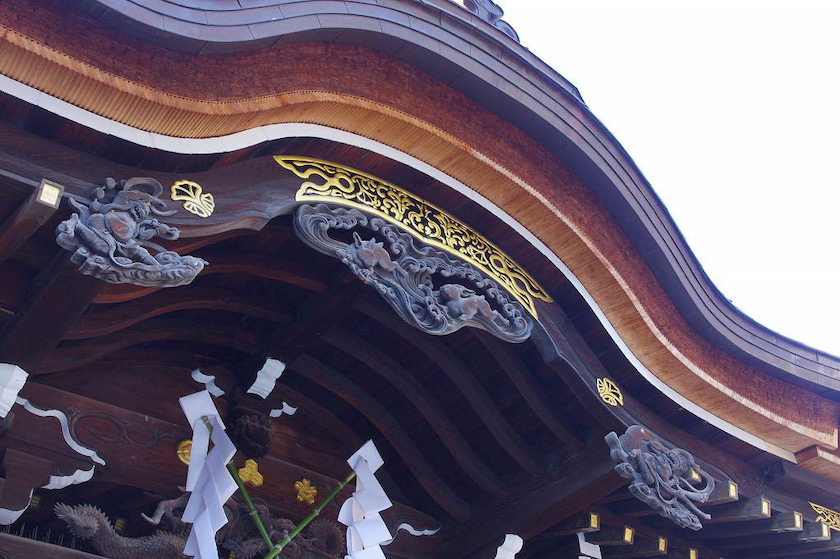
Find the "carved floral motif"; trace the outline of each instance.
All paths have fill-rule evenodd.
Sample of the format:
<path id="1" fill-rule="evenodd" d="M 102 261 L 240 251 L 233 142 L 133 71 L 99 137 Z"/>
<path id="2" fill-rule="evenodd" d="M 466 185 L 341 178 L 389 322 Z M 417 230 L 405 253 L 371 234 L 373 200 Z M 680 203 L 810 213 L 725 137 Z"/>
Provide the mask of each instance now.
<path id="1" fill-rule="evenodd" d="M 295 228 L 299 237 L 307 244 L 320 252 L 341 260 L 363 282 L 374 287 L 404 321 L 433 335 L 445 335 L 467 326 L 481 328 L 506 341 L 521 342 L 528 338 L 533 328 L 533 322 L 519 303 L 514 300 L 491 279 L 469 264 L 454 259 L 441 250 L 416 243 L 413 237 L 378 217 L 370 217 L 356 209 L 333 208 L 320 204 L 316 206 L 301 205 L 296 212 Z M 329 237 L 330 230 L 354 230 L 351 244 Z M 373 238 L 363 239 L 358 229 L 366 230 Z M 384 239 L 379 242 L 374 235 Z"/>
<path id="2" fill-rule="evenodd" d="M 189 284 L 207 263 L 200 258 L 180 255 L 149 241 L 155 237 L 170 240 L 179 238 L 179 230 L 161 222 L 154 216 L 169 216 L 176 212 L 165 210 L 166 204 L 159 198 L 164 189 L 158 181 L 148 178 L 135 178 L 119 182 L 109 178 L 104 186 L 94 189 L 91 199 L 82 202 L 70 199 L 77 212 L 57 226 L 57 244 L 72 252 L 71 261 L 79 267 L 79 271 L 110 283 L 127 283 L 143 286 L 171 287 Z"/>
<path id="3" fill-rule="evenodd" d="M 615 471 L 632 482 L 629 487 L 631 494 L 654 509 L 663 517 L 668 518 L 681 527 L 697 530 L 702 528 L 700 518 L 707 520 L 712 517 L 702 511 L 694 504 L 706 502 L 714 489 L 716 480 L 697 466 L 692 455 L 685 450 L 665 447 L 654 435 L 642 427 L 634 425 L 628 428 L 624 435 L 619 436 L 613 431 L 605 437 L 612 458 L 616 463 Z"/>

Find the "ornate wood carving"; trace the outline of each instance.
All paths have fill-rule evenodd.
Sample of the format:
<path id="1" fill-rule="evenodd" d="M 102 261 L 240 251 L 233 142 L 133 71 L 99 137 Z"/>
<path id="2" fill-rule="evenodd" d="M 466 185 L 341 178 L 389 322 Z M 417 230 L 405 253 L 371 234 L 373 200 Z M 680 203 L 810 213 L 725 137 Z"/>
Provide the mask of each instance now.
<path id="1" fill-rule="evenodd" d="M 545 289 L 509 256 L 483 236 L 440 208 L 391 183 L 354 169 L 329 162 L 302 156 L 275 156 L 276 162 L 304 180 L 294 197 L 301 203 L 323 202 L 332 205 L 349 206 L 377 216 L 395 225 L 428 246 L 435 247 L 477 268 L 513 295 L 533 316 L 537 316 L 534 299 L 553 302 Z"/>
<path id="2" fill-rule="evenodd" d="M 534 323 L 520 304 L 515 301 L 492 280 L 467 263 L 456 260 L 434 247 L 421 245 L 410 235 L 382 219 L 368 216 L 356 209 L 334 208 L 319 204 L 315 206 L 304 205 L 298 208 L 294 226 L 299 237 L 313 249 L 343 261 L 360 280 L 374 288 L 406 322 L 432 335 L 446 335 L 466 326 L 481 328 L 506 341 L 521 342 L 529 338 Z M 353 243 L 349 244 L 331 237 L 330 230 L 353 231 Z M 358 233 L 363 230 L 366 238 Z"/>
<path id="3" fill-rule="evenodd" d="M 180 235 L 179 229 L 164 224 L 153 216 L 171 216 L 175 211 L 165 211 L 166 203 L 159 198 L 164 189 L 158 181 L 148 178 L 134 178 L 119 182 L 109 178 L 104 186 L 95 189 L 88 201 L 69 200 L 77 210 L 57 227 L 57 244 L 72 252 L 71 261 L 79 267 L 79 271 L 110 283 L 128 283 L 142 286 L 171 287 L 189 284 L 207 263 L 199 258 L 181 255 L 150 242 L 153 237 L 175 241 Z M 156 251 L 154 256 L 148 249 Z"/>
<path id="4" fill-rule="evenodd" d="M 632 481 L 629 487 L 631 493 L 638 499 L 647 504 L 662 516 L 668 518 L 681 527 L 699 530 L 703 527 L 699 518 L 709 520 L 711 516 L 701 511 L 694 503 L 706 503 L 715 487 L 715 479 L 697 466 L 692 455 L 685 450 L 665 447 L 657 437 L 642 427 L 635 425 L 629 427 L 624 435 L 619 436 L 613 431 L 604 438 L 610 448 L 610 455 L 616 464 L 615 469 L 621 476 Z"/>

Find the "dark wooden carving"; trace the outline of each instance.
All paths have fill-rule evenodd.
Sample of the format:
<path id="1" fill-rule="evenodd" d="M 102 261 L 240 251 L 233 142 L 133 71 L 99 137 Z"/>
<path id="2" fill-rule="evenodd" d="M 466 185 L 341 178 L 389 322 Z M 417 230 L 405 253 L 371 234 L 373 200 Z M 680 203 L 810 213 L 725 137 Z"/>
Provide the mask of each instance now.
<path id="1" fill-rule="evenodd" d="M 375 289 L 406 322 L 430 334 L 446 335 L 466 326 L 481 328 L 506 341 L 521 342 L 528 338 L 534 325 L 522 306 L 470 264 L 454 259 L 446 253 L 431 246 L 424 246 L 407 233 L 377 217 L 370 217 L 355 209 L 331 208 L 323 204 L 314 206 L 304 205 L 298 208 L 295 221 L 296 232 L 305 243 L 320 252 L 341 260 L 361 280 Z M 353 243 L 349 244 L 331 237 L 330 230 L 353 231 Z M 371 238 L 363 239 L 357 230 L 367 230 Z M 378 243 L 374 235 L 380 236 L 384 241 Z"/>
<path id="2" fill-rule="evenodd" d="M 695 504 L 707 502 L 715 486 L 715 480 L 697 466 L 692 455 L 685 450 L 665 447 L 657 437 L 642 427 L 634 425 L 629 427 L 624 435 L 619 436 L 613 431 L 604 438 L 610 448 L 610 455 L 616 464 L 615 469 L 621 476 L 632 481 L 629 490 L 636 498 L 647 504 L 662 516 L 668 518 L 681 527 L 699 530 L 703 527 L 699 518 L 710 520 L 711 516 L 701 511 Z"/>
<path id="3" fill-rule="evenodd" d="M 190 256 L 182 256 L 149 241 L 155 237 L 170 240 L 176 240 L 180 234 L 178 229 L 164 224 L 153 216 L 171 216 L 175 211 L 165 211 L 165 202 L 159 198 L 164 189 L 158 181 L 148 178 L 134 178 L 119 182 L 109 178 L 104 186 L 95 189 L 88 201 L 69 200 L 78 211 L 57 227 L 57 244 L 72 252 L 71 261 L 79 267 L 79 271 L 110 283 L 128 283 L 142 286 L 171 287 L 189 284 L 207 263 L 202 259 Z M 148 249 L 156 251 L 154 255 Z"/>
<path id="4" fill-rule="evenodd" d="M 160 502 L 153 516 L 142 515 L 145 520 L 161 529 L 153 535 L 135 538 L 124 537 L 117 534 L 105 514 L 95 507 L 89 505 L 71 506 L 59 503 L 55 508 L 56 515 L 65 522 L 76 537 L 87 539 L 102 556 L 111 559 L 130 559 L 152 557 L 159 559 L 180 559 L 191 527 L 179 518 L 187 504 L 188 494 L 178 498 Z M 261 557 L 267 552 L 266 545 L 254 526 L 244 503 L 231 498 L 223 507 L 229 522 L 217 533 L 217 541 L 220 547 L 242 559 Z M 344 546 L 344 533 L 333 521 L 321 520 L 313 523 L 284 550 L 284 556 L 306 559 L 324 559 L 341 557 Z M 253 499 L 256 509 L 272 540 L 279 541 L 295 528 L 295 523 L 285 518 L 274 518 L 265 500 Z"/>

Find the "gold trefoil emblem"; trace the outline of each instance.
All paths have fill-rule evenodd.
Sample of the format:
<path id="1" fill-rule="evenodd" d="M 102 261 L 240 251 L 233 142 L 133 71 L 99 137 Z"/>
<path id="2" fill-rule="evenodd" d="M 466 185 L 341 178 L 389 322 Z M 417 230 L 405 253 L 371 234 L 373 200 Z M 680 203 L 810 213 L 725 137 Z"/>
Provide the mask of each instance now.
<path id="1" fill-rule="evenodd" d="M 171 188 L 171 199 L 175 201 L 184 201 L 183 207 L 186 211 L 203 218 L 207 218 L 211 216 L 215 208 L 215 202 L 212 194 L 203 192 L 202 187 L 196 182 L 185 180 L 179 180 L 174 183 Z"/>
<path id="2" fill-rule="evenodd" d="M 609 405 L 614 407 L 619 405 L 623 406 L 624 402 L 623 395 L 615 382 L 607 378 L 599 378 L 596 382 L 596 386 L 599 394 L 602 400 Z"/>

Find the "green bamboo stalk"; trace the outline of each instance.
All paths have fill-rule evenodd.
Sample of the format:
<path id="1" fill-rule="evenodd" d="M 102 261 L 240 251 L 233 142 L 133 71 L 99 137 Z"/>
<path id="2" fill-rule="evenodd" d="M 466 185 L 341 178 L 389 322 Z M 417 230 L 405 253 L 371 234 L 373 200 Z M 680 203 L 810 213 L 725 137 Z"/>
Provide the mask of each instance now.
<path id="1" fill-rule="evenodd" d="M 252 501 L 248 492 L 243 483 L 233 462 L 231 461 L 226 465 L 246 503 L 247 508 L 252 521 L 266 544 L 268 549 L 272 549 L 273 543 Z M 206 416 L 202 418 L 206 426 L 212 435 L 213 427 Z"/>
<path id="2" fill-rule="evenodd" d="M 281 553 L 283 548 L 296 536 L 312 522 L 320 513 L 339 493 L 342 489 L 356 477 L 356 472 L 351 472 L 346 478 L 335 487 L 331 491 L 323 501 L 299 524 L 279 543 L 262 559 L 274 559 Z"/>
<path id="3" fill-rule="evenodd" d="M 273 543 L 251 499 L 249 494 L 244 485 L 233 462 L 228 462 L 227 467 L 237 485 L 240 492 L 245 500 L 252 521 L 269 549 L 273 548 Z"/>

